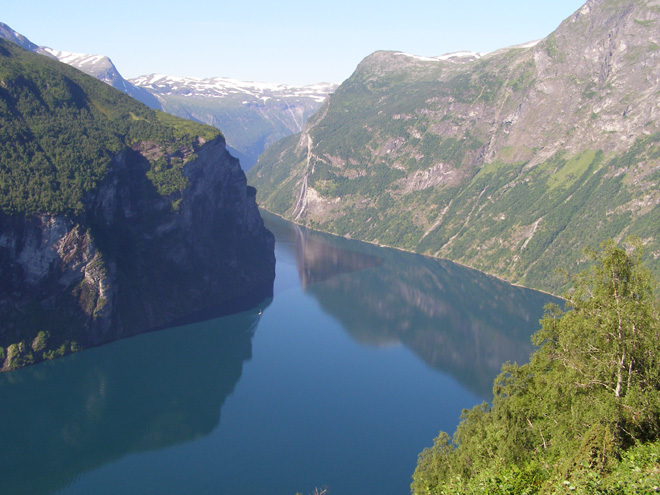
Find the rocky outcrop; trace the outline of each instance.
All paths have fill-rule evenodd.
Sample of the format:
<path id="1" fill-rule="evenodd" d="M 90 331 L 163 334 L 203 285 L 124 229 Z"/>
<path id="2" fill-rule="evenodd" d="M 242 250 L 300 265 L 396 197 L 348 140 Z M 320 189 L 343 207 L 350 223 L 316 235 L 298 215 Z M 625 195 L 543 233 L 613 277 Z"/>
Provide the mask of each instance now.
<path id="1" fill-rule="evenodd" d="M 178 202 L 158 193 L 145 174 L 150 163 L 139 151 L 125 150 L 116 155 L 102 183 L 87 195 L 84 214 L 77 216 L 38 214 L 34 215 L 0 215 L 0 365 L 3 371 L 159 327 L 207 311 L 227 311 L 233 307 L 241 309 L 272 295 L 274 275 L 274 237 L 265 228 L 256 206 L 254 189 L 248 187 L 238 162 L 227 152 L 223 137 L 205 143 L 182 170 L 189 184 Z"/>

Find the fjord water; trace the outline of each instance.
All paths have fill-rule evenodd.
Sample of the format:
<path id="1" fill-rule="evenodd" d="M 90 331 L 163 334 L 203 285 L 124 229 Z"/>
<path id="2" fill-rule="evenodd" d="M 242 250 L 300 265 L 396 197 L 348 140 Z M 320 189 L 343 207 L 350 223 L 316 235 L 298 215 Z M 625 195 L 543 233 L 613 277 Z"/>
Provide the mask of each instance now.
<path id="1" fill-rule="evenodd" d="M 451 263 L 312 232 L 264 213 L 267 225 L 276 235 L 277 274 L 273 299 L 249 311 L 142 335 L 60 359 L 0 375 L 0 493 L 5 494 L 279 494 L 311 493 L 315 487 L 328 487 L 330 495 L 407 494 L 417 455 L 441 430 L 454 431 L 461 411 L 491 398 L 491 383 L 505 360 L 524 362 L 532 350 L 529 340 L 550 297 Z"/>

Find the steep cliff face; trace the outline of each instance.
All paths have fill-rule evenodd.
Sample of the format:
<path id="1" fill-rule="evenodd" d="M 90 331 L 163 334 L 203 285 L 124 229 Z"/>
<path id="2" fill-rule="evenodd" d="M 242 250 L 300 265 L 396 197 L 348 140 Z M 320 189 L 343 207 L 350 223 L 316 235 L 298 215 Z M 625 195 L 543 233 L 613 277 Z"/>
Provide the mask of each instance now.
<path id="1" fill-rule="evenodd" d="M 564 278 L 553 273 L 558 266 L 574 271 L 585 245 L 594 247 L 603 239 L 637 234 L 647 245 L 648 262 L 659 272 L 660 234 L 657 227 L 660 214 L 659 173 L 660 112 L 657 101 L 660 88 L 660 4 L 654 1 L 590 0 L 544 40 L 483 55 L 425 58 L 397 52 L 377 52 L 366 58 L 311 119 L 302 134 L 273 145 L 248 174 L 264 207 L 302 223 L 334 233 L 453 259 L 520 283 L 553 291 L 560 291 Z"/>
<path id="2" fill-rule="evenodd" d="M 214 129 L 155 112 L 107 86 L 64 65 L 24 51 L 0 40 L 0 135 L 0 281 L 0 369 L 5 370 L 48 359 L 195 316 L 201 312 L 243 309 L 271 295 L 274 276 L 274 238 L 264 227 L 255 202 L 255 189 L 248 187 L 239 163 L 226 150 L 224 138 Z"/>
<path id="3" fill-rule="evenodd" d="M 272 295 L 274 275 L 274 238 L 264 227 L 254 199 L 254 190 L 248 187 L 237 160 L 227 153 L 222 137 L 201 146 L 196 158 L 185 165 L 184 173 L 189 183 L 177 208 L 166 198 L 159 195 L 145 174 L 150 163 L 137 151 L 124 151 L 113 158 L 110 170 L 100 186 L 88 196 L 85 217 L 45 214 L 0 216 L 0 311 L 3 323 L 0 327 L 1 369 L 10 369 L 159 327 L 207 310 L 224 311 L 231 307 L 244 308 Z"/>
<path id="4" fill-rule="evenodd" d="M 66 216 L 41 214 L 27 217 L 0 215 L 0 277 L 3 282 L 0 286 L 0 312 L 2 322 L 0 326 L 0 369 L 6 370 L 79 350 L 81 346 L 101 343 L 104 339 L 110 340 L 108 334 L 113 326 L 117 287 L 113 284 L 115 264 L 105 262 L 90 232 L 81 224 Z"/>

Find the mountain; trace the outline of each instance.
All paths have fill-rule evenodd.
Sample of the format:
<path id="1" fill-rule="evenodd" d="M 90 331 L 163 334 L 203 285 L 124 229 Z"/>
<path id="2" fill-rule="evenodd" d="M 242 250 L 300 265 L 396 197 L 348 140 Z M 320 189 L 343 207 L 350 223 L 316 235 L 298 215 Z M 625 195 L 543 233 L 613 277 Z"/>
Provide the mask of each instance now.
<path id="1" fill-rule="evenodd" d="M 14 43 L 29 51 L 47 56 L 51 58 L 56 58 L 55 56 L 49 53 L 45 48 L 37 46 L 24 36 L 10 28 L 8 25 L 0 22 L 0 38 L 1 38 Z"/>
<path id="2" fill-rule="evenodd" d="M 41 48 L 52 55 L 60 61 L 78 69 L 87 74 L 100 80 L 138 100 L 153 109 L 161 109 L 161 106 L 157 98 L 147 91 L 136 86 L 127 80 L 120 74 L 109 57 L 101 55 L 90 55 L 59 51 L 45 47 Z"/>
<path id="3" fill-rule="evenodd" d="M 228 148 L 235 157 L 239 158 L 243 169 L 247 170 L 256 163 L 258 156 L 271 144 L 282 138 L 302 131 L 306 119 L 319 109 L 325 97 L 338 86 L 333 83 L 323 83 L 306 86 L 295 86 L 272 83 L 246 82 L 225 78 L 200 79 L 159 75 L 142 76 L 131 80 L 125 80 L 108 56 L 83 54 L 59 51 L 43 46 L 38 46 L 5 24 L 0 23 L 0 37 L 13 42 L 28 50 L 57 59 L 82 71 L 129 95 L 153 109 L 163 110 L 171 114 L 215 126 L 222 130 L 229 144 Z"/>
<path id="4" fill-rule="evenodd" d="M 274 237 L 265 228 L 254 200 L 256 191 L 248 185 L 237 160 L 227 152 L 223 136 L 213 127 L 180 119 L 152 109 L 72 67 L 25 50 L 14 44 L 0 39 L 0 267 L 0 370 L 15 368 L 201 315 L 243 308 L 271 296 L 274 277 Z"/>
<path id="5" fill-rule="evenodd" d="M 59 51 L 43 46 L 38 46 L 3 23 L 0 23 L 0 38 L 13 42 L 30 51 L 51 57 L 76 68 L 102 81 L 119 90 L 124 92 L 153 109 L 160 109 L 160 105 L 157 99 L 148 92 L 135 86 L 122 77 L 111 60 L 107 56 L 99 55 L 90 55 Z"/>
<path id="6" fill-rule="evenodd" d="M 608 238 L 620 239 L 634 233 L 644 241 L 648 265 L 660 274 L 660 110 L 660 6 L 654 1 L 590 0 L 543 40 L 485 54 L 421 57 L 398 52 L 377 52 L 367 57 L 309 121 L 301 134 L 281 140 L 267 150 L 247 178 L 259 191 L 259 203 L 267 209 L 308 226 L 346 236 L 436 256 L 445 257 L 525 285 L 556 292 L 565 287 L 565 278 L 554 270 L 562 267 L 572 272 L 583 263 L 582 249 Z"/>
<path id="7" fill-rule="evenodd" d="M 222 129 L 232 149 L 240 159 L 244 170 L 251 168 L 256 162 L 259 155 L 270 145 L 284 137 L 301 132 L 308 117 L 318 110 L 327 95 L 336 89 L 337 84 L 326 83 L 304 86 L 295 86 L 271 83 L 247 82 L 221 77 L 202 79 L 156 75 L 149 75 L 129 80 L 134 86 L 146 90 L 157 97 L 163 110 L 175 115 L 211 125 Z"/>

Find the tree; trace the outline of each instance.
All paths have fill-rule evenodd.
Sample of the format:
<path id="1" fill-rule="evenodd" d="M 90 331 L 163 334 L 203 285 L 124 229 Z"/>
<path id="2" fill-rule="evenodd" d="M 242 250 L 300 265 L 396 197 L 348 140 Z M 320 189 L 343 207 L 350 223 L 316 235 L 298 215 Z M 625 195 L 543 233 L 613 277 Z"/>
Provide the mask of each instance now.
<path id="1" fill-rule="evenodd" d="M 421 453 L 411 488 L 415 494 L 442 493 L 536 493 L 579 478 L 601 486 L 608 473 L 614 473 L 625 451 L 660 440 L 660 319 L 652 281 L 648 271 L 641 264 L 641 247 L 639 241 L 631 241 L 628 251 L 609 241 L 603 244 L 601 252 L 587 251 L 593 263 L 591 269 L 573 277 L 573 288 L 565 294 L 565 310 L 554 305 L 548 306 L 539 331 L 532 339 L 538 348 L 526 365 L 505 364 L 494 383 L 492 408 L 483 404 L 465 412 L 451 443 L 446 433 L 441 433 L 433 447 Z M 620 476 L 620 470 L 610 476 Z"/>
<path id="2" fill-rule="evenodd" d="M 594 251 L 587 252 L 595 262 L 591 270 L 577 276 L 574 281 L 574 290 L 566 294 L 568 310 L 564 313 L 554 308 L 542 319 L 542 329 L 535 337 L 535 344 L 542 347 L 535 360 L 547 366 L 557 365 L 564 379 L 569 384 L 572 394 L 580 396 L 582 401 L 607 413 L 610 432 L 620 446 L 650 438 L 657 438 L 660 433 L 659 415 L 660 411 L 660 366 L 658 362 L 660 347 L 660 326 L 650 273 L 640 265 L 641 249 L 638 243 L 630 254 L 609 240 L 603 246 L 602 254 Z M 594 410 L 583 419 L 593 422 Z M 587 426 L 579 423 L 575 427 Z"/>

